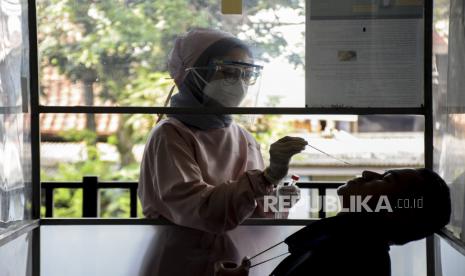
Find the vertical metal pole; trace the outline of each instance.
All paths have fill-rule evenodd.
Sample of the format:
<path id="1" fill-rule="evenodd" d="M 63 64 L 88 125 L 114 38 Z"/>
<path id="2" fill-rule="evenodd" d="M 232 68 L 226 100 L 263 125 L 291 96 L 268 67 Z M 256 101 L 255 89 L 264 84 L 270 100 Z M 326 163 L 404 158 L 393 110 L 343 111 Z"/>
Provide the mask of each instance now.
<path id="1" fill-rule="evenodd" d="M 441 250 L 441 244 L 440 237 L 438 236 L 433 236 L 435 253 L 435 276 L 442 276 L 443 274 L 442 269 Z"/>
<path id="2" fill-rule="evenodd" d="M 131 187 L 130 190 L 130 217 L 137 217 L 137 190 L 135 187 Z"/>
<path id="3" fill-rule="evenodd" d="M 434 234 L 426 238 L 426 258 L 427 272 L 427 276 L 435 276 L 436 274 L 436 261 L 435 252 L 436 250 L 434 240 Z"/>
<path id="4" fill-rule="evenodd" d="M 32 275 L 35 276 L 40 276 L 41 274 L 41 256 L 40 252 L 41 248 L 41 227 L 39 223 L 39 226 L 35 228 L 32 232 Z"/>
<path id="5" fill-rule="evenodd" d="M 40 201 L 41 197 L 40 178 L 40 132 L 39 103 L 38 54 L 36 4 L 36 0 L 28 0 L 27 4 L 28 16 L 29 46 L 29 70 L 30 74 L 29 79 L 29 89 L 31 109 L 31 149 L 32 181 L 32 219 L 36 219 L 40 220 Z M 32 246 L 32 274 L 35 276 L 40 276 L 40 225 L 33 231 Z"/>
<path id="6" fill-rule="evenodd" d="M 94 176 L 86 176 L 84 177 L 83 178 L 83 217 L 97 217 L 98 215 L 98 177 Z"/>
<path id="7" fill-rule="evenodd" d="M 46 187 L 45 190 L 45 217 L 53 217 L 54 199 L 53 197 L 54 193 L 54 189 L 50 187 Z"/>
<path id="8" fill-rule="evenodd" d="M 32 215 L 33 219 L 40 219 L 40 194 L 41 190 L 40 185 L 40 144 L 39 97 L 38 72 L 38 61 L 36 25 L 36 9 L 34 0 L 28 0 L 29 26 L 29 44 L 30 58 L 29 62 L 30 70 L 30 83 L 31 107 L 31 144 L 32 178 Z"/>
<path id="9" fill-rule="evenodd" d="M 432 11 L 433 7 L 432 4 L 432 0 L 425 0 L 425 20 L 424 33 L 425 37 L 424 56 L 424 96 L 425 118 L 425 142 L 424 146 L 425 156 L 425 167 L 429 169 L 433 169 L 433 113 L 432 80 Z"/>
<path id="10" fill-rule="evenodd" d="M 326 192 L 326 188 L 324 187 L 319 187 L 318 190 L 318 194 L 320 198 L 322 206 L 319 207 L 321 208 L 319 211 L 319 219 L 326 218 L 326 206 L 325 202 Z"/>
<path id="11" fill-rule="evenodd" d="M 425 118 L 424 150 L 425 154 L 425 167 L 429 169 L 433 169 L 433 113 L 432 80 L 432 44 L 433 22 L 433 0 L 425 0 L 424 15 L 424 96 Z M 435 250 L 434 235 L 426 238 L 426 252 L 427 272 L 427 276 L 435 276 Z"/>

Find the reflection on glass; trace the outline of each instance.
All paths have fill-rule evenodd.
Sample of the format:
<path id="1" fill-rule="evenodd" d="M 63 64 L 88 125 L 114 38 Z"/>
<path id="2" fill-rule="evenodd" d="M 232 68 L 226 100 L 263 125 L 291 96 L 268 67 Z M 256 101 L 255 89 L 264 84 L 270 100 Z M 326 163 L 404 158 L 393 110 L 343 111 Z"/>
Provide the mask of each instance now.
<path id="1" fill-rule="evenodd" d="M 464 217 L 465 181 L 465 154 L 464 150 L 465 142 L 465 114 L 450 114 L 448 115 L 440 115 L 443 123 L 447 124 L 437 135 L 439 148 L 437 154 L 438 154 L 436 168 L 444 178 L 450 185 L 452 205 L 452 210 L 451 219 L 449 227 L 455 234 L 463 240 L 465 240 L 464 231 L 465 227 L 464 222 Z"/>
<path id="2" fill-rule="evenodd" d="M 0 163 L 0 229 L 16 221 L 30 218 L 30 197 L 31 169 L 30 146 L 30 123 L 28 110 L 27 93 L 28 63 L 29 59 L 28 44 L 27 11 L 24 7 L 27 3 L 23 1 L 10 1 L 0 0 L 0 154 L 1 158 Z"/>
<path id="3" fill-rule="evenodd" d="M 440 252 L 439 257 L 440 255 L 440 260 L 442 275 L 458 276 L 462 275 L 465 270 L 465 256 L 456 250 L 456 248 L 452 247 L 449 242 L 441 238 L 439 244 Z"/>
<path id="4" fill-rule="evenodd" d="M 57 275 L 138 275 L 154 275 L 153 269 L 158 260 L 156 256 L 163 252 L 155 250 L 169 235 L 170 230 L 178 231 L 179 227 L 150 225 L 114 226 L 102 225 L 100 226 L 43 226 L 41 233 L 41 266 L 42 274 L 50 276 Z M 301 226 L 240 226 L 229 232 L 230 238 L 234 244 L 240 256 L 250 256 L 282 240 L 289 235 L 301 228 Z M 250 272 L 250 276 L 269 275 L 270 271 L 285 257 L 281 257 L 256 267 Z M 282 244 L 260 256 L 257 260 L 265 260 L 285 251 L 286 247 Z M 179 255 L 193 253 L 189 256 L 204 257 L 190 250 L 179 251 Z M 96 248 L 90 255 L 88 248 Z M 79 258 L 80 262 L 72 262 L 74 260 Z M 176 275 L 162 273 L 158 275 Z M 65 255 L 64 252 L 72 252 Z"/>
<path id="5" fill-rule="evenodd" d="M 450 185 L 452 205 L 451 221 L 448 227 L 457 237 L 465 241 L 465 214 L 464 210 L 465 190 L 465 141 L 465 114 L 463 114 L 463 107 L 465 103 L 463 96 L 463 62 L 456 62 L 462 59 L 465 48 L 465 36 L 464 14 L 460 11 L 464 10 L 464 1 L 450 0 L 436 1 L 434 9 L 433 56 L 433 73 L 434 127 L 434 167 Z"/>
<path id="6" fill-rule="evenodd" d="M 162 106 L 172 84 L 167 71 L 166 62 L 176 36 L 184 33 L 192 27 L 209 27 L 227 31 L 250 44 L 256 61 L 265 66 L 261 84 L 259 106 L 269 106 L 271 100 L 278 106 L 289 106 L 304 107 L 304 43 L 305 21 L 305 1 L 244 1 L 243 15 L 225 15 L 221 13 L 220 1 L 213 0 L 203 1 L 194 0 L 178 1 L 167 0 L 157 1 L 116 1 L 106 2 L 98 1 L 38 0 L 38 35 L 41 60 L 41 82 L 42 92 L 41 103 L 45 105 L 103 105 Z"/>
<path id="7" fill-rule="evenodd" d="M 52 276 L 71 275 L 154 275 L 149 273 L 144 274 L 143 271 L 149 272 L 157 253 L 154 249 L 159 243 L 161 232 L 170 226 L 137 225 L 125 226 L 113 226 L 104 225 L 100 226 L 43 226 L 41 233 L 41 271 L 43 275 Z M 240 226 L 230 232 L 231 238 L 235 243 L 240 256 L 251 256 L 280 241 L 301 228 L 301 226 Z M 425 275 L 426 263 L 425 239 L 402 246 L 392 246 L 390 252 L 393 275 L 403 276 L 420 275 Z M 269 275 L 270 271 L 281 261 L 282 257 L 251 269 L 249 275 Z M 285 252 L 286 246 L 281 244 L 257 258 L 257 263 Z M 90 255 L 89 248 L 94 248 Z"/>
<path id="8" fill-rule="evenodd" d="M 27 276 L 31 275 L 32 267 L 31 268 L 32 260 L 32 232 L 29 232 L 18 237 L 4 245 L 0 247 L 0 260 L 1 274 L 4 275 Z"/>
<path id="9" fill-rule="evenodd" d="M 23 41 L 22 34 L 22 16 L 21 18 L 22 9 L 20 1 L 8 1 L 2 0 L 0 3 L 0 26 L 2 26 L 0 33 L 0 107 L 14 107 L 21 104 L 21 76 L 22 54 L 22 45 Z"/>

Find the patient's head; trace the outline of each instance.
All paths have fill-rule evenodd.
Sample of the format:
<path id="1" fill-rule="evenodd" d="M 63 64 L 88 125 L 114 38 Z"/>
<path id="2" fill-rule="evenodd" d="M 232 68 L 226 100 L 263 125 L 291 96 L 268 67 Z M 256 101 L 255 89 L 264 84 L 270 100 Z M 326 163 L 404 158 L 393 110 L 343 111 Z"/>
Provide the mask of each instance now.
<path id="1" fill-rule="evenodd" d="M 365 197 L 372 196 L 366 201 L 374 216 L 384 217 L 389 224 L 389 239 L 392 243 L 401 244 L 426 237 L 446 225 L 449 221 L 451 207 L 449 189 L 444 180 L 433 171 L 426 169 L 402 169 L 386 171 L 383 175 L 370 171 L 364 171 L 361 177 L 349 181 L 337 190 L 342 199 L 343 208 L 349 208 L 350 212 L 358 211 L 367 212 L 364 208 L 358 209 L 351 208 L 357 200 L 361 202 Z"/>

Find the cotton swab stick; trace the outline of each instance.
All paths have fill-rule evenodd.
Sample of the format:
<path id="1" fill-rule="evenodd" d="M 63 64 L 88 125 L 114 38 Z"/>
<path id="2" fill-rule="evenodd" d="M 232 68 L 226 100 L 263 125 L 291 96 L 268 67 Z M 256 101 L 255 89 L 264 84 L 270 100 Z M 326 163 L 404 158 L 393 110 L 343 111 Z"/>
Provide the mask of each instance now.
<path id="1" fill-rule="evenodd" d="M 321 150 L 313 146 L 307 142 L 308 144 L 306 145 L 328 156 L 329 157 L 344 163 L 351 166 L 354 165 L 350 163 L 336 157 Z"/>

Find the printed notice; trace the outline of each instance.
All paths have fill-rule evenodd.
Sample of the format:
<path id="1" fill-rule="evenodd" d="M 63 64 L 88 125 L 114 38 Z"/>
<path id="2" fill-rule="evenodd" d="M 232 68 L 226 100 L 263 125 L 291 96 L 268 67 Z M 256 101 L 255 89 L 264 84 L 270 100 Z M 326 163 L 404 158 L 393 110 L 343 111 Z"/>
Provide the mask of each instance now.
<path id="1" fill-rule="evenodd" d="M 310 20 L 307 31 L 307 69 L 306 74 L 307 84 L 306 103 L 308 107 L 420 107 L 423 103 L 423 8 L 422 1 L 398 1 L 384 0 L 374 1 L 352 0 L 339 1 L 335 0 L 314 0 L 310 2 L 307 20 Z"/>
<path id="2" fill-rule="evenodd" d="M 449 38 L 449 49 L 448 70 L 447 93 L 447 106 L 450 107 L 461 108 L 465 107 L 465 95 L 464 91 L 465 83 L 465 38 L 465 15 L 463 11 L 465 11 L 465 3 L 462 1 L 451 1 L 451 11 L 456 11 L 451 13 L 450 17 Z"/>

